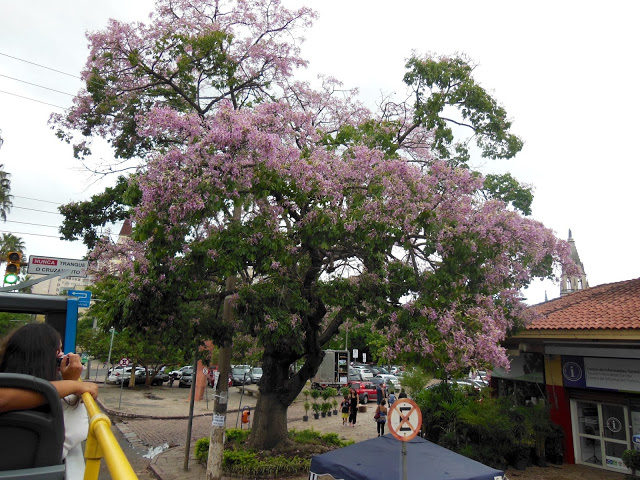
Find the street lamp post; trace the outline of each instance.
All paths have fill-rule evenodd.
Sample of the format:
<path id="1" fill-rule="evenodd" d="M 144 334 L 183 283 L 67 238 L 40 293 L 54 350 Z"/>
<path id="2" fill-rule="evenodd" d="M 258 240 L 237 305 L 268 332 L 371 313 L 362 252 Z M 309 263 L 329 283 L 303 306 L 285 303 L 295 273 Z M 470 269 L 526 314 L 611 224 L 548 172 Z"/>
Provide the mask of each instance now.
<path id="1" fill-rule="evenodd" d="M 107 366 L 107 370 L 105 374 L 105 380 L 104 382 L 106 385 L 108 376 L 110 362 L 111 358 L 113 344 L 115 331 L 114 327 L 110 327 L 111 336 L 110 347 L 108 357 Z"/>

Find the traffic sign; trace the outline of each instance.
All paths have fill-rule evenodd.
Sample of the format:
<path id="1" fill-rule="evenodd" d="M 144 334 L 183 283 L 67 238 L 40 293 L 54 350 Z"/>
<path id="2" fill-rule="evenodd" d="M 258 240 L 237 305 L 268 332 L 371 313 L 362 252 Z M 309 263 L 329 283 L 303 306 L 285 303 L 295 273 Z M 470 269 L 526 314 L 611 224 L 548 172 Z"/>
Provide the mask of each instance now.
<path id="1" fill-rule="evenodd" d="M 67 293 L 69 296 L 73 296 L 78 298 L 78 307 L 85 308 L 89 308 L 90 306 L 91 295 L 91 291 L 87 290 L 68 290 Z"/>
<path id="2" fill-rule="evenodd" d="M 128 366 L 130 364 L 130 360 L 127 358 L 123 358 L 119 361 L 118 365 L 121 366 Z"/>
<path id="3" fill-rule="evenodd" d="M 210 370 L 206 367 L 204 367 L 202 371 L 202 372 L 204 375 L 208 375 L 209 371 Z"/>
<path id="4" fill-rule="evenodd" d="M 37 256 L 31 255 L 29 258 L 27 274 L 47 275 L 55 273 L 68 273 L 68 276 L 75 277 L 87 277 L 88 260 L 81 260 L 62 258 Z"/>
<path id="5" fill-rule="evenodd" d="M 420 430 L 422 422 L 422 417 L 421 410 L 413 400 L 403 398 L 396 400 L 390 409 L 388 415 L 389 422 L 388 423 L 390 431 L 395 438 L 402 441 L 408 441 L 416 437 Z"/>

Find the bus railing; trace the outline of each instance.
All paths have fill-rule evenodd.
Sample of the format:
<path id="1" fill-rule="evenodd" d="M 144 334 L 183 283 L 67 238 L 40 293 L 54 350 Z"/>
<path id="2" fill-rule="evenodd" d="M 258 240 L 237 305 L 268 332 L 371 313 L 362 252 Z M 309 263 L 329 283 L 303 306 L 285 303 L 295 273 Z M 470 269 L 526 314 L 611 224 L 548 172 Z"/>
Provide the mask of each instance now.
<path id="1" fill-rule="evenodd" d="M 111 430 L 111 421 L 99 408 L 95 401 L 89 393 L 84 393 L 82 397 L 89 419 L 89 429 L 84 453 L 85 461 L 85 469 L 84 480 L 97 480 L 99 474 L 101 459 L 104 458 L 112 480 L 137 480 L 138 478 Z"/>

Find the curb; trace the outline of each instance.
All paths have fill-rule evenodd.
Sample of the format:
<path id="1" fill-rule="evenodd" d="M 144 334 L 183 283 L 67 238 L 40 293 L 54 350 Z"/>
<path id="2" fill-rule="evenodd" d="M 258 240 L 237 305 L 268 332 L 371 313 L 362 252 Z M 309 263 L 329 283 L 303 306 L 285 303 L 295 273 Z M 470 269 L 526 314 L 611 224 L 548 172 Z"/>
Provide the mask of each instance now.
<path id="1" fill-rule="evenodd" d="M 98 398 L 96 401 L 99 405 L 103 412 L 111 416 L 123 418 L 157 419 L 188 419 L 189 415 L 172 416 L 150 415 L 122 412 L 114 410 L 105 406 Z M 194 414 L 192 418 L 205 416 L 213 414 L 212 412 L 205 413 Z M 229 410 L 226 412 L 238 411 L 238 409 L 233 410 Z"/>

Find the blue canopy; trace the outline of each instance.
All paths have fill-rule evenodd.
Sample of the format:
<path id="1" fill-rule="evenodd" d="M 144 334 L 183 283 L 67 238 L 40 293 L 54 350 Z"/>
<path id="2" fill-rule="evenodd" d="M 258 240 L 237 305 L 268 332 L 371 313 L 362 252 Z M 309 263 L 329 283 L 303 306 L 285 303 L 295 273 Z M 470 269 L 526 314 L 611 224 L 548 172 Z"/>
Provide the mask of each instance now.
<path id="1" fill-rule="evenodd" d="M 331 474 L 335 479 L 352 480 L 389 480 L 402 479 L 402 442 L 388 434 L 382 437 L 378 437 L 312 457 L 310 478 L 315 479 L 315 475 Z M 502 480 L 505 472 L 491 468 L 424 439 L 417 437 L 406 443 L 407 480 Z"/>

